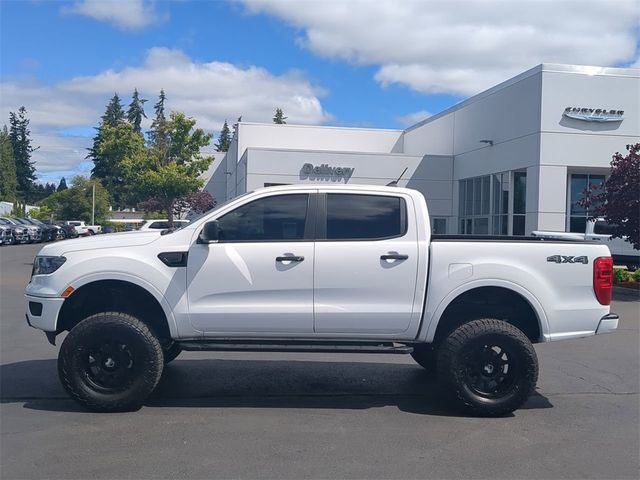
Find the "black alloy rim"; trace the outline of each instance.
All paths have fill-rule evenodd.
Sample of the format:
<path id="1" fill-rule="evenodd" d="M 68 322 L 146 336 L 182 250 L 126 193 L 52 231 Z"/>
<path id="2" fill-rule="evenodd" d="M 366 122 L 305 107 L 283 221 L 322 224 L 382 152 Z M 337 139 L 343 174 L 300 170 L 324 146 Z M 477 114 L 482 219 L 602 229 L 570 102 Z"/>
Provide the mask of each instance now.
<path id="1" fill-rule="evenodd" d="M 111 393 L 121 391 L 129 386 L 135 378 L 137 367 L 140 363 L 131 348 L 126 342 L 116 339 L 111 338 L 109 339 L 104 339 L 92 345 L 87 351 L 85 357 L 85 370 L 86 376 L 90 384 L 95 388 L 106 393 Z"/>
<path id="2" fill-rule="evenodd" d="M 512 350 L 497 340 L 482 340 L 469 346 L 464 355 L 465 382 L 474 393 L 487 398 L 500 398 L 512 391 L 517 379 L 519 367 L 516 356 Z"/>

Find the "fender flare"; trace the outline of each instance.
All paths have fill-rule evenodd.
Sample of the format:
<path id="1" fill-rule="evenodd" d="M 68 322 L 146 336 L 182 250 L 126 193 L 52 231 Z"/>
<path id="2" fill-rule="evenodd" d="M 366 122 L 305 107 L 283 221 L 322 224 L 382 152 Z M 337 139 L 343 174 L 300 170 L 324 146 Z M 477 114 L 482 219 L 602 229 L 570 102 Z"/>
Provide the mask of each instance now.
<path id="1" fill-rule="evenodd" d="M 120 271 L 101 271 L 98 273 L 92 273 L 78 278 L 73 281 L 72 285 L 76 290 L 91 283 L 108 280 L 121 281 L 130 283 L 142 288 L 154 297 L 158 302 L 164 313 L 167 320 L 168 327 L 172 338 L 179 338 L 179 334 L 177 324 L 171 308 L 168 302 L 162 293 L 153 285 L 140 277 Z"/>
<path id="2" fill-rule="evenodd" d="M 429 320 L 429 324 L 426 332 L 426 336 L 422 339 L 428 343 L 432 343 L 442 315 L 448 306 L 457 298 L 468 291 L 483 287 L 495 287 L 507 289 L 522 296 L 530 305 L 534 311 L 537 317 L 541 336 L 540 341 L 548 341 L 550 329 L 547 316 L 542 305 L 532 293 L 520 285 L 510 281 L 498 279 L 485 278 L 476 280 L 460 285 L 446 295 L 441 301 Z"/>

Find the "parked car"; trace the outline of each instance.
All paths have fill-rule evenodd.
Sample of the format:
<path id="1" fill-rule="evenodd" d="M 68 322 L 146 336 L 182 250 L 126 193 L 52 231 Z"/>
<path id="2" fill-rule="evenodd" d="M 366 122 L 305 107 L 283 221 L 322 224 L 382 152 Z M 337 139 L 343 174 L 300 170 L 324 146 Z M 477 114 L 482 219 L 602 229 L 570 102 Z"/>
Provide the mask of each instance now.
<path id="1" fill-rule="evenodd" d="M 9 218 L 5 217 L 0 217 L 0 224 L 8 228 L 9 236 L 5 241 L 7 244 L 11 244 L 26 243 L 28 240 L 27 228 Z"/>
<path id="2" fill-rule="evenodd" d="M 12 219 L 22 225 L 27 229 L 27 233 L 28 243 L 38 243 L 43 240 L 42 235 L 42 229 L 39 227 L 32 224 L 24 218 L 17 217 L 13 217 Z"/>
<path id="3" fill-rule="evenodd" d="M 38 219 L 26 218 L 22 220 L 24 220 L 35 226 L 40 228 L 42 233 L 42 241 L 48 242 L 58 240 L 59 236 L 60 228 L 54 225 L 46 224 Z"/>
<path id="4" fill-rule="evenodd" d="M 26 286 L 27 322 L 44 331 L 52 344 L 62 331 L 69 331 L 59 350 L 58 371 L 66 393 L 90 410 L 115 411 L 138 408 L 158 384 L 164 365 L 177 357 L 182 350 L 351 352 L 410 354 L 424 368 L 436 371 L 445 391 L 461 410 L 483 416 L 502 416 L 520 407 L 534 391 L 538 375 L 538 360 L 532 344 L 613 332 L 618 327 L 618 316 L 610 312 L 613 273 L 610 252 L 604 244 L 515 237 L 432 236 L 426 200 L 418 191 L 397 187 L 314 185 L 268 187 L 242 195 L 166 235 L 142 232 L 50 244 L 42 248 L 34 262 L 32 281 Z"/>
<path id="5" fill-rule="evenodd" d="M 632 244 L 628 242 L 626 238 L 611 238 L 613 226 L 609 224 L 604 218 L 598 218 L 596 219 L 591 219 L 586 222 L 585 232 L 532 231 L 533 236 L 555 239 L 586 240 L 600 242 L 608 246 L 613 258 L 615 264 L 626 265 L 633 271 L 640 266 L 640 250 L 634 248 Z"/>
<path id="6" fill-rule="evenodd" d="M 74 220 L 72 221 L 68 221 L 64 223 L 74 226 L 79 236 L 94 235 L 98 234 L 102 232 L 102 227 L 99 225 L 86 225 L 84 221 Z"/>
<path id="7" fill-rule="evenodd" d="M 158 230 L 156 231 L 166 230 L 170 228 L 168 219 L 157 219 L 155 220 L 148 220 L 140 227 L 139 231 Z M 190 220 L 173 220 L 173 228 L 180 228 L 188 224 Z"/>
<path id="8" fill-rule="evenodd" d="M 75 227 L 64 222 L 60 222 L 56 224 L 61 230 L 61 238 L 64 239 L 76 238 L 78 237 L 78 233 Z"/>
<path id="9" fill-rule="evenodd" d="M 0 223 L 0 246 L 4 245 L 8 243 L 8 239 L 10 235 L 10 229 L 4 225 Z"/>

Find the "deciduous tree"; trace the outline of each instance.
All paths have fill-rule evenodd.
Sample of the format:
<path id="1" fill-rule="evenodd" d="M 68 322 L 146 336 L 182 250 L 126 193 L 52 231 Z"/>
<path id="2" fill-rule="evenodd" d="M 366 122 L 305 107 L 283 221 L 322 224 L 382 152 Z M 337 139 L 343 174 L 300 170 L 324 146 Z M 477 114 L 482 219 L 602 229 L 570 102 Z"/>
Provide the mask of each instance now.
<path id="1" fill-rule="evenodd" d="M 95 219 L 96 223 L 103 223 L 107 216 L 109 211 L 109 195 L 100 182 L 96 179 L 88 179 L 81 176 L 77 176 L 73 178 L 71 187 L 56 193 L 48 197 L 42 201 L 40 207 L 49 209 L 53 214 L 56 219 L 65 220 L 82 220 L 86 222 L 91 222 L 93 186 L 95 185 Z"/>
<path id="2" fill-rule="evenodd" d="M 176 200 L 192 192 L 199 190 L 204 183 L 200 176 L 209 166 L 214 157 L 201 155 L 200 150 L 209 144 L 211 136 L 199 128 L 195 128 L 196 121 L 179 112 L 172 112 L 163 129 L 166 135 L 167 145 L 152 145 L 150 149 L 129 157 L 124 161 L 126 179 L 133 188 L 139 202 L 155 197 L 162 205 L 162 209 L 167 212 L 170 226 L 173 222 L 173 208 Z"/>
<path id="3" fill-rule="evenodd" d="M 594 217 L 604 217 L 613 227 L 613 237 L 627 237 L 627 241 L 633 244 L 635 249 L 640 249 L 640 143 L 626 145 L 628 153 L 624 155 L 618 152 L 613 156 L 611 163 L 611 174 L 601 187 L 597 186 L 590 186 L 585 192 L 585 198 L 580 202 L 582 206 L 587 207 Z"/>

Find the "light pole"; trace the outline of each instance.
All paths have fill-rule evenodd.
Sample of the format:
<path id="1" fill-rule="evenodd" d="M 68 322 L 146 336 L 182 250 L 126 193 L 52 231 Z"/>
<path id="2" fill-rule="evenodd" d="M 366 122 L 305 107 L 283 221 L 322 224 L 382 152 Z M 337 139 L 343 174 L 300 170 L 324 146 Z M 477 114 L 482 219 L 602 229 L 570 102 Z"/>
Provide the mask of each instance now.
<path id="1" fill-rule="evenodd" d="M 92 188 L 93 186 L 92 193 L 92 218 L 91 225 L 95 225 L 95 183 L 93 183 Z"/>

